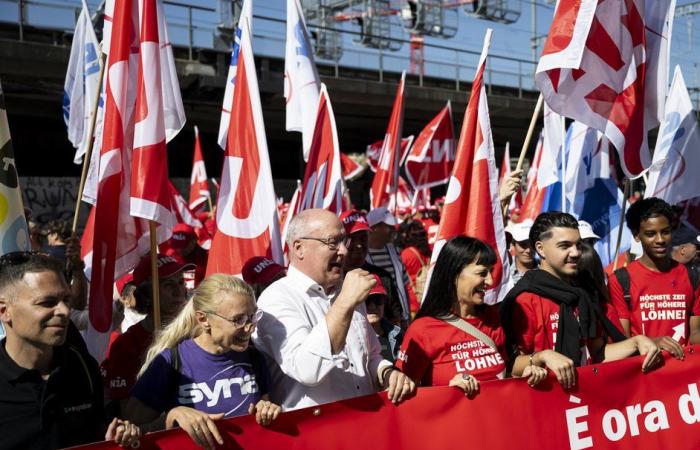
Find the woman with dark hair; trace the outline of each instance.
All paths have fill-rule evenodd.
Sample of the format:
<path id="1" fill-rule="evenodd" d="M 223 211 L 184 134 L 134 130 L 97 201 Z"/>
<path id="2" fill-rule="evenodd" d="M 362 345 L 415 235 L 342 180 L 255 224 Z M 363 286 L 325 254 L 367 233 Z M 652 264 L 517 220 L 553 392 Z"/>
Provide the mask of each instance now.
<path id="1" fill-rule="evenodd" d="M 460 388 L 469 396 L 478 392 L 480 382 L 504 377 L 506 372 L 505 347 L 505 336 L 500 324 L 497 308 L 484 303 L 486 292 L 492 285 L 491 271 L 496 261 L 496 254 L 486 243 L 470 237 L 458 236 L 445 243 L 435 264 L 425 300 L 405 335 L 397 363 L 398 368 L 422 386 L 455 386 Z M 547 373 L 544 368 L 531 365 L 522 373 L 532 387 L 545 378 Z"/>
<path id="2" fill-rule="evenodd" d="M 580 248 L 581 255 L 577 263 L 577 272 L 575 284 L 587 292 L 593 301 L 600 304 L 606 316 L 621 333 L 623 333 L 623 329 L 618 315 L 615 309 L 610 303 L 609 293 L 605 271 L 599 256 L 592 245 L 582 241 Z M 616 336 L 617 340 L 623 339 L 623 335 Z"/>

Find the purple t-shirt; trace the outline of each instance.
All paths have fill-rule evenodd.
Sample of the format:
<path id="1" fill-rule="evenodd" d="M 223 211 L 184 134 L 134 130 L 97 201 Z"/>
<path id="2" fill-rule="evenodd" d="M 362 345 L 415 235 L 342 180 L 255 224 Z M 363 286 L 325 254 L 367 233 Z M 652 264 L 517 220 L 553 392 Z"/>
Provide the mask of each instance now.
<path id="1" fill-rule="evenodd" d="M 208 413 L 225 413 L 225 418 L 247 414 L 249 405 L 257 403 L 268 390 L 269 382 L 269 373 L 261 354 L 251 355 L 255 350 L 248 349 L 244 352 L 230 351 L 219 355 L 206 352 L 190 338 L 178 344 L 180 371 L 176 372 L 171 363 L 171 351 L 167 348 L 156 357 L 131 391 L 131 395 L 156 411 L 165 412 L 177 406 L 187 406 Z"/>

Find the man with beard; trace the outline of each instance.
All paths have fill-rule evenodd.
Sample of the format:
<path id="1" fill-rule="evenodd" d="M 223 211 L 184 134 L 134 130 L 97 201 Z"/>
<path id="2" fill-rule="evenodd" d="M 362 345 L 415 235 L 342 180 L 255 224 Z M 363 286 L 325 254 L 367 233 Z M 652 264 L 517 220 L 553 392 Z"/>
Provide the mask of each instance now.
<path id="1" fill-rule="evenodd" d="M 610 296 L 626 334 L 631 335 L 644 334 L 651 337 L 661 349 L 674 353 L 682 351 L 681 345 L 700 343 L 700 290 L 697 279 L 697 274 L 689 267 L 674 261 L 671 256 L 673 211 L 665 201 L 653 197 L 640 200 L 631 205 L 626 214 L 626 223 L 636 241 L 641 243 L 643 253 L 641 258 L 616 271 L 609 281 Z"/>
<path id="2" fill-rule="evenodd" d="M 569 214 L 557 212 L 539 214 L 530 231 L 529 238 L 541 260 L 540 269 L 529 270 L 508 294 L 501 305 L 501 314 L 510 360 L 515 362 L 512 369 L 513 376 L 521 376 L 528 364 L 545 367 L 554 372 L 560 384 L 567 389 L 573 387 L 576 381 L 575 367 L 599 362 L 619 360 L 636 354 L 647 355 L 641 367 L 644 372 L 661 364 L 660 350 L 654 342 L 642 335 L 626 339 L 606 317 L 602 307 L 584 290 L 572 284 L 577 272 L 581 242 L 577 220 Z M 605 344 L 607 335 L 616 343 Z M 673 353 L 679 359 L 683 358 L 682 351 Z M 529 355 L 529 358 L 514 358 L 521 355 Z"/>
<path id="3" fill-rule="evenodd" d="M 118 415 L 122 412 L 129 397 L 129 392 L 135 383 L 137 374 L 143 363 L 147 349 L 151 345 L 156 327 L 153 320 L 152 301 L 151 258 L 147 255 L 139 263 L 133 272 L 133 284 L 137 286 L 134 295 L 136 301 L 135 310 L 142 314 L 147 314 L 144 319 L 130 327 L 115 339 L 102 366 L 102 371 L 107 390 L 107 396 L 111 403 L 109 407 L 113 414 Z M 161 317 L 161 327 L 166 325 L 178 314 L 185 303 L 187 294 L 183 272 L 194 269 L 194 265 L 180 263 L 172 256 L 159 256 L 158 261 L 159 294 Z"/>
<path id="4" fill-rule="evenodd" d="M 286 277 L 275 282 L 264 291 L 258 301 L 258 307 L 265 312 L 253 336 L 254 345 L 271 359 L 272 384 L 271 401 L 282 405 L 284 410 L 292 410 L 364 395 L 387 389 L 389 399 L 396 404 L 415 391 L 415 384 L 381 356 L 381 346 L 367 320 L 364 303 L 376 281 L 371 274 L 358 268 L 344 275 L 343 267 L 348 251 L 348 238 L 342 223 L 334 213 L 325 210 L 311 209 L 303 211 L 293 218 L 288 227 L 287 236 L 290 263 Z"/>

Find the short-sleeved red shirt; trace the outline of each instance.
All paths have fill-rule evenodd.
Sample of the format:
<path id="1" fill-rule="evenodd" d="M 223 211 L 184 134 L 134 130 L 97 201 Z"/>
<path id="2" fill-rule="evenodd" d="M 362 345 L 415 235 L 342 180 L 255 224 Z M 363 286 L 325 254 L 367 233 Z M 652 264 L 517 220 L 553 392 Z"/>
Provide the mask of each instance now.
<path id="1" fill-rule="evenodd" d="M 626 267 L 630 280 L 630 306 L 625 302 L 624 293 L 615 275 L 609 277 L 609 286 L 611 301 L 621 319 L 626 319 L 630 321 L 632 335 L 644 335 L 652 337 L 669 336 L 677 340 L 682 344 L 686 344 L 689 336 L 689 316 L 700 315 L 700 287 L 694 292 L 685 266 L 674 262 L 672 268 L 667 272 L 658 272 L 650 270 L 638 261 L 634 261 Z"/>
<path id="2" fill-rule="evenodd" d="M 517 348 L 522 354 L 530 354 L 536 352 L 555 349 L 559 322 L 560 306 L 548 298 L 528 292 L 522 292 L 516 299 L 511 310 L 513 334 Z M 586 365 L 592 363 L 586 340 L 581 340 L 582 358 L 580 365 Z"/>
<path id="3" fill-rule="evenodd" d="M 403 249 L 400 256 L 411 282 L 415 285 L 416 278 L 421 269 L 430 264 L 430 257 L 422 254 L 420 252 L 416 247 L 408 247 Z"/>
<path id="4" fill-rule="evenodd" d="M 496 307 L 486 307 L 480 318 L 462 319 L 467 321 L 492 339 L 498 348 L 497 352 L 485 343 L 455 327 L 441 320 L 429 317 L 419 318 L 410 325 L 404 337 L 396 364 L 401 371 L 424 386 L 446 386 L 455 375 L 461 373 L 470 374 L 481 381 L 497 379 L 505 369 L 505 336 L 500 324 Z"/>
<path id="5" fill-rule="evenodd" d="M 102 362 L 102 371 L 109 399 L 114 400 L 128 399 L 130 390 L 135 384 L 137 375 L 143 363 L 148 347 L 152 344 L 153 334 L 142 326 L 141 321 L 127 329 L 127 331 L 116 338 L 110 347 L 108 357 Z"/>

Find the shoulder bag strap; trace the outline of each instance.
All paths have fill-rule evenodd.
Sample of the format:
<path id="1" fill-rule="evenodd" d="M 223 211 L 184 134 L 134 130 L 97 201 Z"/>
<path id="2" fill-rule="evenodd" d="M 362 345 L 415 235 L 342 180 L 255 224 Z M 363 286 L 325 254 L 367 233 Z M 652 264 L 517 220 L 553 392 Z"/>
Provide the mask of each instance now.
<path id="1" fill-rule="evenodd" d="M 493 339 L 471 324 L 453 314 L 449 314 L 449 315 L 441 317 L 439 319 L 459 329 L 467 334 L 476 338 L 486 344 L 497 352 L 499 351 Z"/>

